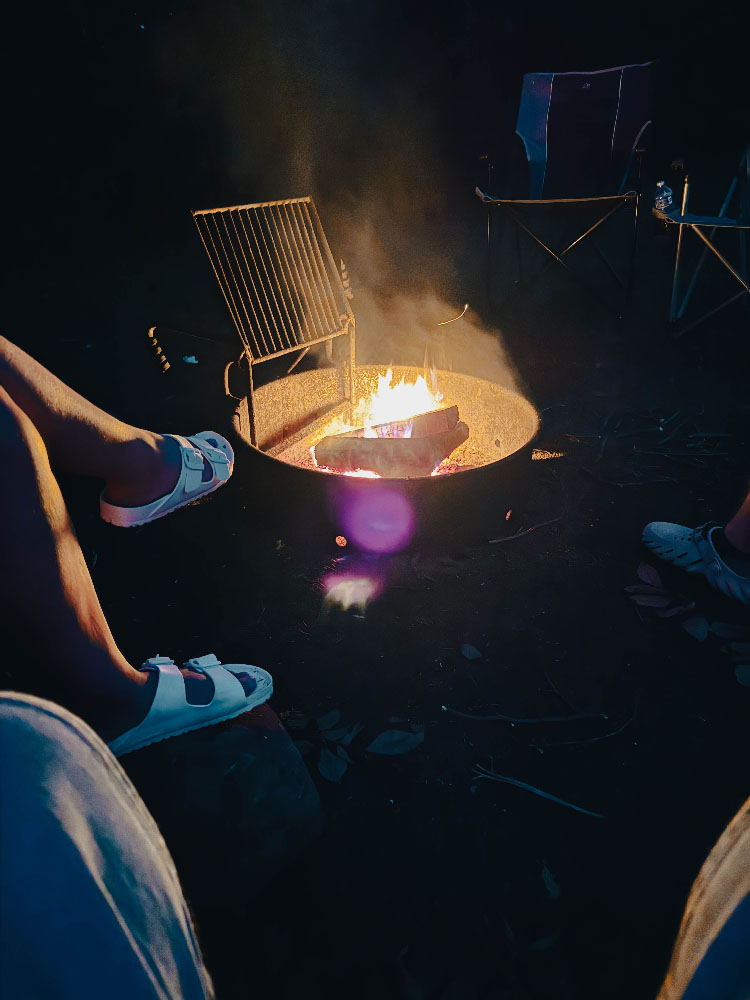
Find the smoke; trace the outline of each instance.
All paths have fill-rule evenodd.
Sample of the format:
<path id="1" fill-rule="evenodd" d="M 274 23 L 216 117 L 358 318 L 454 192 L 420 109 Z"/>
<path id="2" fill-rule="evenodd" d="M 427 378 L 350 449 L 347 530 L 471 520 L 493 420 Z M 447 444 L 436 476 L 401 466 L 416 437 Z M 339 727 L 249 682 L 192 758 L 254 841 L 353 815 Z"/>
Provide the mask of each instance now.
<path id="1" fill-rule="evenodd" d="M 200 151 L 205 159 L 222 165 L 201 175 L 193 204 L 206 207 L 313 195 L 335 259 L 344 259 L 353 285 L 359 362 L 427 364 L 488 377 L 510 386 L 512 377 L 497 333 L 482 329 L 472 308 L 462 320 L 441 328 L 438 324 L 460 313 L 478 274 L 466 278 L 458 266 L 466 241 L 467 207 L 455 204 L 455 166 L 446 154 L 447 136 L 441 121 L 441 102 L 451 65 L 433 38 L 419 47 L 427 26 L 414 25 L 399 3 L 363 0 L 355 5 L 338 0 L 305 3 L 300 0 L 261 0 L 253 6 L 222 1 L 184 15 L 176 41 L 160 55 L 163 80 L 178 99 L 221 125 L 222 133 L 213 128 L 214 147 Z"/>

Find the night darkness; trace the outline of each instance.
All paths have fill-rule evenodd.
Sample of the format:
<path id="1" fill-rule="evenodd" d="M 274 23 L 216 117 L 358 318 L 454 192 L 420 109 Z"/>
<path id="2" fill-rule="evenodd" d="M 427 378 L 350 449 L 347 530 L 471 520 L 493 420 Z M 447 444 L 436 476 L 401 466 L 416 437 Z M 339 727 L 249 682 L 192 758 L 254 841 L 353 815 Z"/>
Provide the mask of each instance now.
<path id="1" fill-rule="evenodd" d="M 468 339 L 448 341 L 457 368 L 512 377 L 544 415 L 542 447 L 569 457 L 541 481 L 527 506 L 496 500 L 489 534 L 394 557 L 383 570 L 384 594 L 362 617 L 321 611 L 320 579 L 333 554 L 312 525 L 299 544 L 263 523 L 248 531 L 244 504 L 266 489 L 273 507 L 295 502 L 238 476 L 218 498 L 123 543 L 101 526 L 88 493 L 63 485 L 107 617 L 133 663 L 165 643 L 191 656 L 185 620 L 200 622 L 218 655 L 269 667 L 275 678 L 274 712 L 313 719 L 333 710 L 365 729 L 342 784 L 324 781 L 306 757 L 325 810 L 326 829 L 301 856 L 266 882 L 232 840 L 223 860 L 242 873 L 211 884 L 174 812 L 156 817 L 177 862 L 221 999 L 263 996 L 377 1000 L 652 1000 L 662 979 L 688 890 L 707 851 L 747 794 L 748 701 L 712 640 L 698 645 L 672 620 L 636 614 L 622 589 L 636 582 L 640 529 L 649 519 L 724 520 L 747 486 L 747 313 L 727 313 L 726 323 L 674 344 L 664 332 L 674 248 L 646 212 L 633 314 L 619 327 L 571 289 L 495 309 L 484 298 L 485 213 L 474 194 L 490 155 L 498 170 L 519 160 L 515 123 L 524 72 L 584 70 L 657 60 L 657 88 L 645 175 L 681 185 L 670 163 L 682 157 L 700 189 L 726 186 L 750 132 L 747 38 L 735 3 L 566 5 L 552 0 L 399 3 L 394 0 L 157 0 L 150 4 L 84 1 L 18 8 L 3 22 L 3 333 L 101 405 L 162 431 L 170 420 L 211 420 L 224 363 L 240 349 L 197 237 L 189 210 L 313 195 L 336 260 L 345 258 L 353 284 L 358 343 L 368 359 L 400 361 L 398 334 L 382 333 L 384 318 L 428 312 L 428 324 L 472 304 Z M 632 441 L 649 448 L 637 435 L 675 411 L 688 434 L 729 445 L 716 464 L 633 469 Z M 212 339 L 194 372 L 175 363 L 169 383 L 155 371 L 143 334 L 154 323 Z M 471 783 L 472 765 L 492 759 L 499 769 L 608 815 L 602 824 L 488 781 Z M 582 730 L 523 729 L 448 717 L 443 704 L 474 712 L 586 717 Z M 415 757 L 373 762 L 362 745 L 385 728 L 413 724 L 427 735 Z M 694 614 L 735 620 L 716 594 L 674 582 Z M 148 766 L 131 773 L 154 813 L 161 793 Z M 187 517 L 193 519 L 199 573 L 184 567 Z M 198 353 L 205 343 L 176 335 L 175 355 Z M 528 528 L 536 532 L 507 546 L 487 539 Z M 249 976 L 245 957 L 255 946 L 259 956 Z M 598 737 L 622 724 L 626 736 Z"/>
<path id="2" fill-rule="evenodd" d="M 346 227 L 372 215 L 398 275 L 414 273 L 411 232 L 420 244 L 441 241 L 473 211 L 473 182 L 484 177 L 478 156 L 488 153 L 501 165 L 512 146 L 521 75 L 528 70 L 596 68 L 657 58 L 660 64 L 652 143 L 653 169 L 662 171 L 678 155 L 693 164 L 734 159 L 747 123 L 743 41 L 732 5 L 716 6 L 682 5 L 678 11 L 639 2 L 622 9 L 534 2 L 516 6 L 481 2 L 441 4 L 355 3 L 219 3 L 92 4 L 22 8 L 6 27 L 4 106 L 6 225 L 14 245 L 6 297 L 6 323 L 15 312 L 22 324 L 52 318 L 36 301 L 16 301 L 17 274 L 61 272 L 62 262 L 75 258 L 77 276 L 58 291 L 56 309 L 69 308 L 81 318 L 81 302 L 96 296 L 90 279 L 105 256 L 112 268 L 94 283 L 107 285 L 106 301 L 127 299 L 147 269 L 153 282 L 165 280 L 164 261 L 191 240 L 187 209 L 311 193 L 316 199 L 334 245 L 342 245 Z M 165 290 L 165 309 L 183 297 L 175 287 Z"/>

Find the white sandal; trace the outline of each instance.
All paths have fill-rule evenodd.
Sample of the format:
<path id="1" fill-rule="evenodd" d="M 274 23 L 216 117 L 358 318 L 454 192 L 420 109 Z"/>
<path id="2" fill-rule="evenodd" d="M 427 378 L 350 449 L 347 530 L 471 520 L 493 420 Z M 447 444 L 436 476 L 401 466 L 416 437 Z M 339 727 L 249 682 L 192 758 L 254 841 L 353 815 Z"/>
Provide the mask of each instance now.
<path id="1" fill-rule="evenodd" d="M 726 595 L 745 604 L 750 604 L 750 577 L 741 576 L 729 567 L 718 553 L 711 539 L 711 534 L 721 526 L 712 522 L 693 529 L 669 522 L 651 522 L 643 529 L 642 538 L 645 545 L 660 558 L 691 573 L 698 573 L 705 576 L 709 584 Z"/>
<path id="2" fill-rule="evenodd" d="M 106 521 L 121 527 L 132 527 L 142 525 L 162 517 L 213 492 L 229 479 L 233 470 L 234 454 L 230 443 L 218 433 L 209 431 L 186 437 L 168 434 L 163 436 L 173 438 L 181 446 L 182 466 L 179 478 L 173 490 L 165 496 L 140 507 L 122 507 L 107 502 L 104 491 L 100 497 L 100 515 Z M 205 458 L 213 472 L 210 479 L 203 481 Z"/>
<path id="3" fill-rule="evenodd" d="M 158 673 L 157 687 L 151 707 L 141 723 L 110 742 L 109 747 L 117 757 L 165 739 L 227 720 L 249 711 L 269 699 L 273 691 L 273 682 L 270 674 L 258 667 L 238 664 L 222 665 L 215 655 L 209 654 L 186 661 L 184 667 L 204 674 L 213 682 L 214 692 L 211 701 L 204 705 L 195 705 L 186 701 L 185 679 L 172 659 L 158 655 L 147 660 L 140 669 Z M 255 682 L 255 688 L 247 695 L 235 673 L 247 673 Z"/>

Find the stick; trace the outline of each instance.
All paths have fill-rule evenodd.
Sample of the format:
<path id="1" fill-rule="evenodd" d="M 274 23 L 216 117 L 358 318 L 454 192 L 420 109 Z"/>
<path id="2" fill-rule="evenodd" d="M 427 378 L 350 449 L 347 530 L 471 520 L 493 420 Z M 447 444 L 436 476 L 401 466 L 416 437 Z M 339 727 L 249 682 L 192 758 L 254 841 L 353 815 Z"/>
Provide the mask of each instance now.
<path id="1" fill-rule="evenodd" d="M 553 524 L 561 520 L 561 515 L 551 520 L 533 526 L 517 533 L 516 534 L 489 540 L 489 544 L 497 544 L 521 537 L 540 528 Z"/>
<path id="2" fill-rule="evenodd" d="M 554 723 L 606 717 L 600 714 L 577 713 L 561 716 L 527 717 L 515 717 L 503 714 L 483 715 L 478 715 L 467 713 L 454 709 L 449 706 L 443 705 L 441 710 L 460 717 L 478 721 L 503 721 L 516 724 Z"/>
<path id="3" fill-rule="evenodd" d="M 626 729 L 634 720 L 635 716 L 633 715 L 617 728 L 606 733 L 591 738 L 543 743 L 532 743 L 531 746 L 538 749 L 544 749 L 554 747 L 574 745 L 597 742 L 617 735 Z"/>
<path id="4" fill-rule="evenodd" d="M 484 768 L 476 764 L 473 774 L 478 779 L 484 778 L 510 784 L 514 786 L 527 790 L 541 797 L 583 814 L 595 818 L 606 819 L 603 815 L 580 807 L 548 793 L 536 787 L 513 778 L 497 774 L 497 773 Z"/>

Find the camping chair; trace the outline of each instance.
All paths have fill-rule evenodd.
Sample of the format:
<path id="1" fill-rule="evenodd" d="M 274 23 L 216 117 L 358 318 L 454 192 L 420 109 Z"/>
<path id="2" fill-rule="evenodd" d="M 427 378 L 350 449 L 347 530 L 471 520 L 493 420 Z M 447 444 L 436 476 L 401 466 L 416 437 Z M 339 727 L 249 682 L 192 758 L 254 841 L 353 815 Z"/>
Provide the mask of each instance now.
<path id="1" fill-rule="evenodd" d="M 680 336 L 739 299 L 745 297 L 746 305 L 750 305 L 750 289 L 748 267 L 747 234 L 750 229 L 750 143 L 744 151 L 736 174 L 731 183 L 717 216 L 713 217 L 688 213 L 688 203 L 690 191 L 689 178 L 685 176 L 680 213 L 664 212 L 654 208 L 654 215 L 669 226 L 674 225 L 678 227 L 677 245 L 669 317 L 675 336 Z M 677 327 L 683 318 L 710 250 L 727 271 L 740 285 L 741 289 L 684 326 Z M 684 294 L 680 298 L 680 272 L 682 261 L 684 232 L 693 231 L 704 244 L 702 251 Z M 738 268 L 734 267 L 714 243 L 718 231 L 724 232 L 735 229 L 739 238 L 739 257 Z M 737 219 L 728 215 L 733 200 L 737 200 Z M 707 236 L 705 231 L 711 229 Z"/>
<path id="2" fill-rule="evenodd" d="M 548 255 L 548 259 L 530 280 L 535 280 L 550 262 L 556 262 L 585 285 L 589 284 L 568 264 L 568 254 L 624 206 L 633 209 L 632 244 L 624 280 L 592 238 L 593 247 L 619 285 L 629 292 L 632 284 L 640 191 L 640 155 L 639 144 L 650 121 L 652 94 L 652 62 L 592 72 L 531 73 L 524 76 L 516 130 L 524 144 L 529 170 L 529 193 L 525 199 L 497 197 L 475 188 L 475 193 L 488 208 L 487 244 L 488 296 L 490 283 L 491 211 L 500 211 Z M 576 206 L 595 211 L 596 217 L 571 242 L 555 249 L 533 230 L 525 217 L 537 206 Z M 635 188 L 626 190 L 636 152 L 638 156 L 638 176 Z M 520 247 L 517 242 L 519 277 L 521 268 Z"/>

